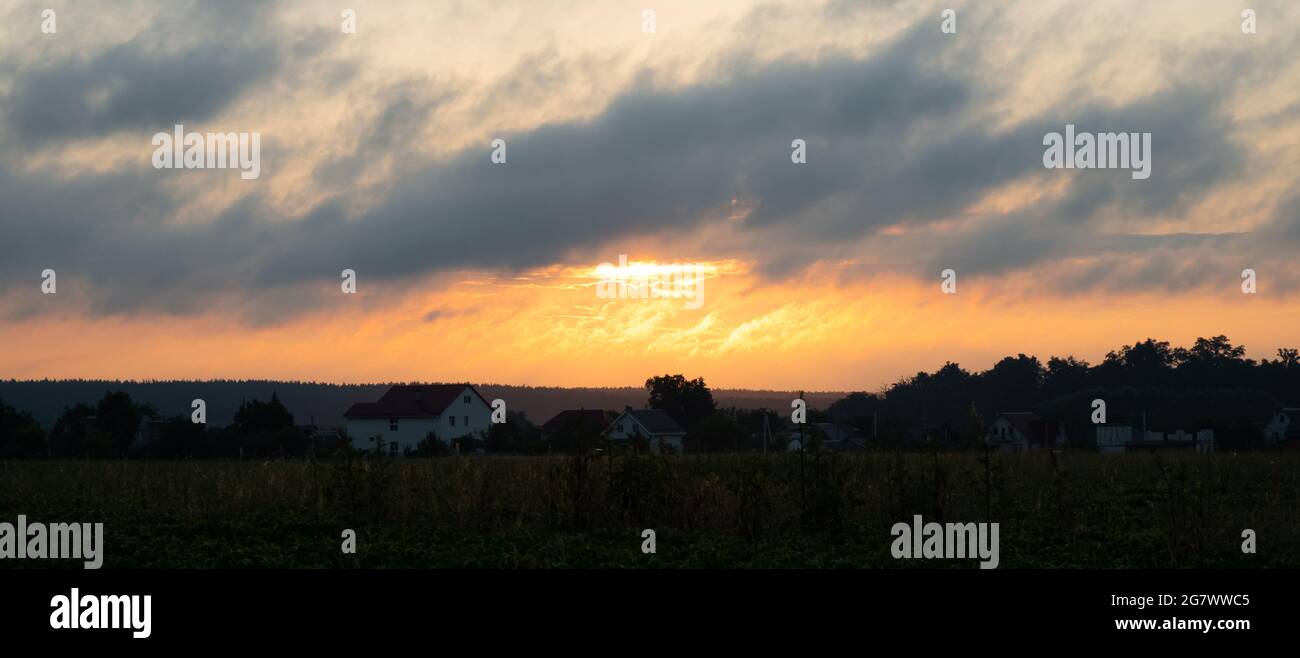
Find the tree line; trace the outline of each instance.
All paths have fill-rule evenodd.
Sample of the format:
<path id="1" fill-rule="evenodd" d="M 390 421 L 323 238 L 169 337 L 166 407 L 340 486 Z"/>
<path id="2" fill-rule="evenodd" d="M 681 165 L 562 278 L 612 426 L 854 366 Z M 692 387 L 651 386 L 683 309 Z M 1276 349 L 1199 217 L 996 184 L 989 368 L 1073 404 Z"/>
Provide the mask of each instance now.
<path id="1" fill-rule="evenodd" d="M 832 404 L 827 411 L 834 419 L 864 427 L 875 426 L 880 445 L 894 445 L 929 440 L 961 447 L 981 439 L 971 417 L 987 419 L 1000 412 L 1030 411 L 1065 424 L 1074 445 L 1089 445 L 1093 399 L 1106 402 L 1108 424 L 1129 423 L 1165 432 L 1213 429 L 1220 449 L 1245 450 L 1261 447 L 1263 426 L 1279 406 L 1300 406 L 1300 359 L 1295 348 L 1277 349 L 1275 359 L 1246 359 L 1245 348 L 1222 336 L 1197 338 L 1191 346 L 1179 347 L 1150 338 L 1108 352 L 1102 361 L 1095 365 L 1071 356 L 1049 358 L 1046 363 L 1025 354 L 1004 357 L 987 370 L 972 373 L 949 361 L 932 373 L 918 372 L 874 393 L 854 393 Z"/>
<path id="2" fill-rule="evenodd" d="M 1221 449 L 1251 450 L 1262 446 L 1262 425 L 1279 406 L 1300 406 L 1300 357 L 1295 349 L 1278 349 L 1276 359 L 1247 360 L 1243 346 L 1233 345 L 1226 336 L 1214 336 L 1181 348 L 1151 338 L 1111 351 L 1095 366 L 1072 356 L 1050 357 L 1046 363 L 1025 354 L 1005 357 L 985 371 L 971 372 L 950 361 L 934 371 L 903 378 L 877 392 L 853 392 L 823 410 L 809 409 L 808 422 L 834 421 L 854 428 L 876 448 L 905 448 L 937 445 L 946 449 L 973 448 L 982 441 L 983 422 L 999 412 L 1030 411 L 1065 424 L 1075 445 L 1088 445 L 1092 400 L 1105 400 L 1110 423 L 1145 423 L 1150 429 L 1164 431 L 1213 429 Z M 48 432 L 30 414 L 0 401 L 0 458 L 240 458 L 295 457 L 339 449 L 339 444 L 319 441 L 309 426 L 296 425 L 294 416 L 273 391 L 269 400 L 241 400 L 230 424 L 218 428 L 193 423 L 188 415 L 161 417 L 153 406 L 136 402 L 125 392 L 109 390 L 94 404 L 79 403 L 66 407 Z M 668 373 L 645 380 L 646 407 L 665 410 L 685 429 L 688 453 L 761 451 L 765 427 L 779 436 L 789 420 L 790 409 L 720 409 L 704 379 Z M 546 436 L 523 412 L 513 412 L 483 435 L 456 442 L 459 451 L 525 454 L 572 453 L 600 447 L 603 427 L 575 425 Z M 433 456 L 449 452 L 446 443 L 426 440 L 413 454 Z"/>

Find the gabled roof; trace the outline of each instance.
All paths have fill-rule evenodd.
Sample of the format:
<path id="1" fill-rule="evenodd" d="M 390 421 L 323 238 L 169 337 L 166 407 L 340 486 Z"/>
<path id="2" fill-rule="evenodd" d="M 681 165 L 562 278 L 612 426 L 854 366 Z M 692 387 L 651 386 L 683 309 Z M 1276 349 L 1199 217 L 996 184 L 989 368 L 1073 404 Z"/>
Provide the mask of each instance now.
<path id="1" fill-rule="evenodd" d="M 862 438 L 855 429 L 841 423 L 825 422 L 823 423 L 813 423 L 812 425 L 823 433 L 827 440 L 832 441 L 839 441 L 860 442 Z"/>
<path id="2" fill-rule="evenodd" d="M 648 431 L 653 434 L 685 433 L 684 429 L 665 411 L 658 409 L 626 409 L 620 417 L 624 415 L 629 416 Z"/>
<path id="3" fill-rule="evenodd" d="M 371 403 L 356 403 L 344 414 L 345 418 L 428 418 L 440 415 L 468 388 L 483 401 L 483 398 L 473 386 L 467 383 L 458 384 L 403 385 L 393 385 L 378 401 Z"/>
<path id="4" fill-rule="evenodd" d="M 1035 437 L 1034 424 L 1040 420 L 1039 416 L 1032 412 L 1002 412 L 997 415 L 1004 418 L 1011 424 L 1014 429 L 1027 438 Z"/>
<path id="5" fill-rule="evenodd" d="M 1285 415 L 1289 424 L 1294 422 L 1298 418 L 1300 418 L 1300 408 L 1292 407 L 1283 407 L 1275 410 L 1272 422 L 1278 420 L 1279 417 Z"/>
<path id="6" fill-rule="evenodd" d="M 610 411 L 595 409 L 579 409 L 575 410 L 563 410 L 541 426 L 544 431 L 556 431 L 571 427 L 589 426 L 601 430 L 608 426 L 615 418 L 617 413 Z"/>
<path id="7" fill-rule="evenodd" d="M 1057 440 L 1063 434 L 1064 426 L 1060 421 L 1043 419 L 1033 412 L 1000 412 L 997 417 L 1005 418 L 1029 443 L 1048 445 Z"/>

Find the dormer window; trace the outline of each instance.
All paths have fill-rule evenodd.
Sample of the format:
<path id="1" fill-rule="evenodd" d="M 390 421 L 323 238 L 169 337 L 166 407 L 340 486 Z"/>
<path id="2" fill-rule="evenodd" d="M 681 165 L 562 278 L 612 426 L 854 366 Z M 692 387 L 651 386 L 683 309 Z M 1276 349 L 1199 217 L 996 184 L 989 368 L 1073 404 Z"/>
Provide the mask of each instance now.
<path id="1" fill-rule="evenodd" d="M 466 404 L 470 404 L 471 402 L 471 396 L 466 394 L 463 398 L 464 403 Z"/>

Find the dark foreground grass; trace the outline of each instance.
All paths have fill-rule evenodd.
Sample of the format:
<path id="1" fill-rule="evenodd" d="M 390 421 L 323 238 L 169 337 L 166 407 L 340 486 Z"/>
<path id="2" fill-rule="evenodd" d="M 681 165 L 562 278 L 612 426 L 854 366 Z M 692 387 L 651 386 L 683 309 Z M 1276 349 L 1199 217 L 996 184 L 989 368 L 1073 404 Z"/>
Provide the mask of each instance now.
<path id="1" fill-rule="evenodd" d="M 1015 456 L 884 454 L 845 456 L 749 455 L 588 458 L 560 457 L 472 457 L 370 461 L 354 456 L 325 461 L 214 462 L 0 462 L 0 521 L 14 523 L 20 513 L 32 521 L 105 523 L 105 568 L 453 567 L 975 567 L 974 560 L 893 560 L 890 555 L 890 526 L 920 513 L 927 522 L 999 522 L 1001 568 L 1300 567 L 1300 455 L 1104 455 L 1068 453 Z M 341 553 L 341 531 L 354 528 L 359 538 L 356 556 Z M 1243 555 L 1241 532 L 1248 527 L 1258 535 L 1258 553 Z M 0 566 L 77 567 L 77 561 L 3 562 Z M 657 533 L 657 554 L 642 554 L 642 529 Z"/>

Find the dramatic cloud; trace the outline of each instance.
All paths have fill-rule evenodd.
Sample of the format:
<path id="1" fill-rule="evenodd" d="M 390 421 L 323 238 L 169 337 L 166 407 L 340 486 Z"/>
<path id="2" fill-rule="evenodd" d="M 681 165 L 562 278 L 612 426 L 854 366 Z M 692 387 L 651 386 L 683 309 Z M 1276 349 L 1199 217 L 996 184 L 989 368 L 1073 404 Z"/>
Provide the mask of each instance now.
<path id="1" fill-rule="evenodd" d="M 1298 14 L 1283 7 L 1267 14 L 1269 35 L 1237 35 L 1234 14 L 1197 6 L 1164 34 L 1148 34 L 1161 9 L 1134 9 L 1131 31 L 1076 29 L 1099 15 L 1077 4 L 1044 4 L 1023 11 L 986 3 L 959 5 L 961 32 L 940 33 L 937 9 L 882 3 L 725 5 L 699 15 L 680 9 L 681 34 L 640 35 L 636 15 L 595 3 L 585 17 L 601 27 L 564 26 L 546 10 L 526 21 L 526 5 L 468 11 L 415 4 L 363 9 L 360 34 L 340 35 L 335 14 L 306 3 L 223 3 L 125 6 L 144 18 L 130 31 L 89 20 L 85 2 L 61 11 L 58 35 L 39 35 L 36 8 L 5 14 L 12 41 L 0 49 L 0 160 L 0 316 L 15 322 L 48 316 L 96 318 L 197 317 L 218 310 L 246 325 L 275 328 L 337 307 L 341 269 L 357 271 L 366 312 L 407 307 L 414 324 L 442 328 L 475 322 L 493 285 L 526 275 L 538 291 L 561 285 L 536 274 L 549 268 L 590 267 L 634 250 L 642 259 L 745 262 L 747 298 L 819 275 L 832 282 L 884 279 L 931 287 L 948 267 L 982 291 L 1042 295 L 1218 294 L 1233 290 L 1242 268 L 1256 268 L 1275 294 L 1286 298 L 1300 281 L 1292 255 L 1300 242 L 1296 165 L 1300 130 L 1299 42 L 1281 28 Z M 261 132 L 262 177 L 246 182 L 233 171 L 152 169 L 150 136 L 180 123 L 195 130 Z M 1044 169 L 1043 136 L 1070 124 L 1085 132 L 1152 133 L 1152 176 L 1135 181 L 1126 170 Z M 677 330 L 697 350 L 728 350 L 799 315 L 796 308 L 767 308 L 747 318 L 738 312 Z M 448 46 L 419 32 L 441 23 L 459 35 L 483 28 L 482 44 Z M 473 298 L 405 303 L 411 295 L 447 292 L 467 278 L 485 282 Z M 37 275 L 48 267 L 59 272 L 59 303 L 39 296 Z M 506 140 L 507 164 L 489 160 L 494 138 Z M 807 164 L 790 162 L 794 139 L 807 142 Z M 507 44 L 487 33 L 499 28 L 519 38 Z M 666 322 L 638 316 L 628 326 Z M 417 41 L 428 49 L 396 56 Z"/>
<path id="2" fill-rule="evenodd" d="M 15 81 L 4 96 L 3 113 L 9 134 L 21 144 L 33 146 L 45 140 L 96 137 L 124 129 L 151 130 L 172 123 L 201 120 L 217 116 L 256 84 L 274 77 L 285 57 L 307 55 L 301 43 L 296 49 L 271 32 L 265 2 L 225 2 L 178 4 L 175 12 L 160 13 L 151 25 L 127 41 L 116 43 L 88 56 L 74 51 L 14 68 Z M 71 12 L 65 12 L 65 35 L 71 29 Z"/>

